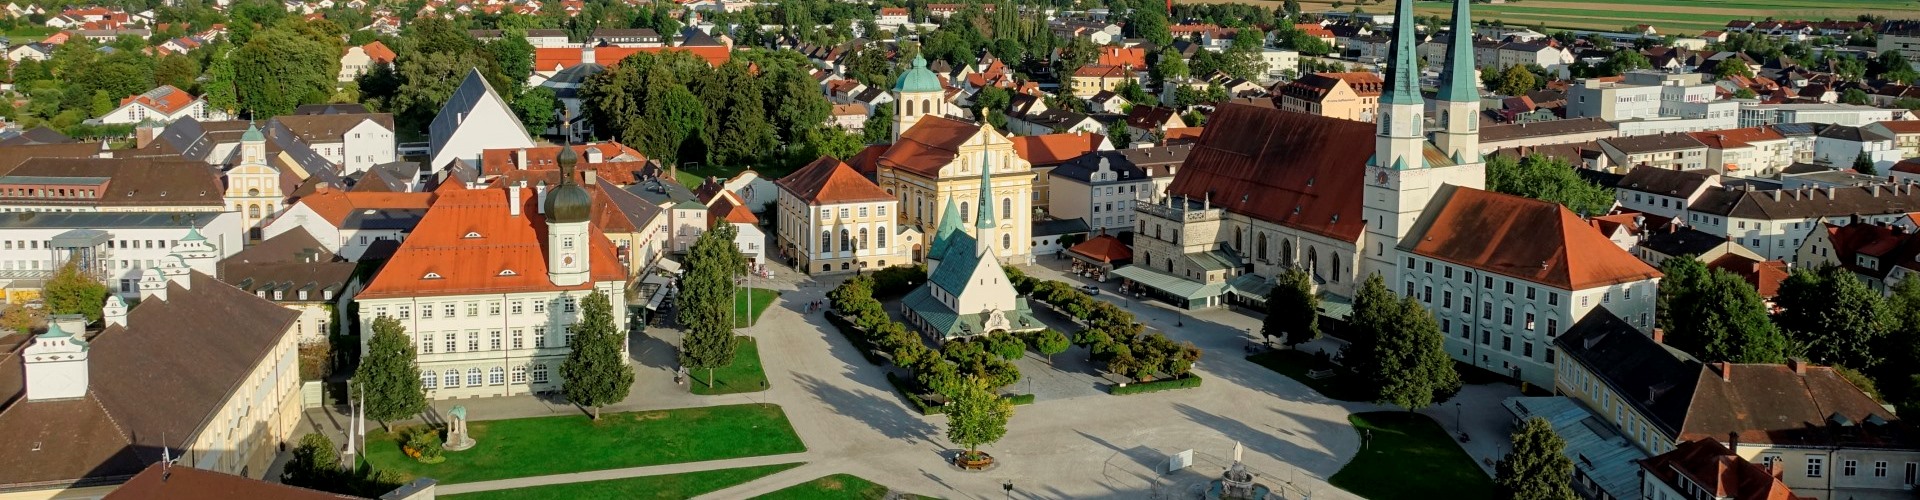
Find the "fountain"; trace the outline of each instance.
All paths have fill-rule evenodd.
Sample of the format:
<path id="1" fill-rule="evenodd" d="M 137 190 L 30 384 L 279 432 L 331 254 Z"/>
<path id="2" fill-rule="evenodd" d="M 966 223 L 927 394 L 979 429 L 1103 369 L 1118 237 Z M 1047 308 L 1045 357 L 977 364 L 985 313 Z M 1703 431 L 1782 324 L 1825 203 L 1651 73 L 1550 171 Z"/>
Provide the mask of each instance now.
<path id="1" fill-rule="evenodd" d="M 1253 474 L 1247 470 L 1242 461 L 1244 446 L 1237 442 L 1233 454 L 1234 462 L 1222 475 L 1221 479 L 1215 480 L 1210 483 L 1205 496 L 1209 500 L 1215 499 L 1226 500 L 1263 500 L 1269 498 L 1271 491 L 1267 486 L 1257 483 Z M 1275 494 L 1274 499 L 1281 498 Z"/>

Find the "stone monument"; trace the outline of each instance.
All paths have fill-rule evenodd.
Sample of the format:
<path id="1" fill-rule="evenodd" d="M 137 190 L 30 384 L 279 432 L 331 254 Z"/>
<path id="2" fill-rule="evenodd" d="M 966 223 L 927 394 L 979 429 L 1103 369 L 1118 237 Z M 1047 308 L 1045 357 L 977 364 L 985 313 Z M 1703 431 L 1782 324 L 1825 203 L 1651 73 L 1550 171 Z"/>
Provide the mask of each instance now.
<path id="1" fill-rule="evenodd" d="M 1247 470 L 1242 460 L 1245 447 L 1237 441 L 1233 453 L 1233 463 L 1223 474 L 1221 479 L 1214 481 L 1207 491 L 1206 498 L 1228 500 L 1260 500 L 1268 498 L 1270 494 L 1270 488 L 1255 482 L 1255 476 Z"/>
<path id="2" fill-rule="evenodd" d="M 462 406 L 456 406 L 448 412 L 449 418 L 446 439 L 442 447 L 446 451 L 460 451 L 472 448 L 476 444 L 468 432 L 467 425 L 467 410 Z"/>

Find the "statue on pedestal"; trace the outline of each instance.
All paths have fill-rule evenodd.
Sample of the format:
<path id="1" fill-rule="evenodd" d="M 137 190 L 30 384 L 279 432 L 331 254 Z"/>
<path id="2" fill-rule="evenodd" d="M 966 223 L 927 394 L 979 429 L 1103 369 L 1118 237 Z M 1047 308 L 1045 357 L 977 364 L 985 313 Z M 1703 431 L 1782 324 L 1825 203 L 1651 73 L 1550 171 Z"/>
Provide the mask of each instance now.
<path id="1" fill-rule="evenodd" d="M 448 412 L 449 417 L 447 431 L 447 437 L 443 446 L 445 451 L 460 451 L 472 448 L 475 444 L 467 429 L 467 410 L 462 406 L 456 406 Z"/>

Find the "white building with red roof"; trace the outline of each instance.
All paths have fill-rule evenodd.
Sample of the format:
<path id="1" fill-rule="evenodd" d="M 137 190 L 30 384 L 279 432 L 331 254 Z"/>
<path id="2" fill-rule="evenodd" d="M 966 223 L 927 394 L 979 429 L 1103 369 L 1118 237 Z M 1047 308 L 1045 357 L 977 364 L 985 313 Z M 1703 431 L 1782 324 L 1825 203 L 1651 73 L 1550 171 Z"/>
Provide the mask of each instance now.
<path id="1" fill-rule="evenodd" d="M 900 224 L 899 200 L 837 158 L 825 156 L 777 181 L 779 191 L 776 212 L 778 253 L 795 268 L 816 275 L 911 264 L 922 249 L 921 231 L 911 224 Z"/>
<path id="2" fill-rule="evenodd" d="M 441 191 L 434 205 L 358 298 L 363 352 L 374 320 L 383 316 L 399 319 L 414 345 L 424 388 L 431 399 L 508 396 L 558 390 L 562 384 L 558 368 L 568 353 L 569 326 L 581 320 L 580 303 L 595 291 L 608 295 L 615 326 L 626 324 L 625 274 L 611 240 L 591 223 L 591 194 L 570 180 L 575 155 L 568 149 L 561 152 L 563 183 L 552 189 L 519 187 Z"/>
<path id="3" fill-rule="evenodd" d="M 170 85 L 162 85 L 144 93 L 123 98 L 118 107 L 96 119 L 102 124 L 136 124 L 145 122 L 170 123 L 183 117 L 192 117 L 201 121 L 222 121 L 230 119 L 226 112 L 212 108 L 202 97 L 198 97 Z"/>

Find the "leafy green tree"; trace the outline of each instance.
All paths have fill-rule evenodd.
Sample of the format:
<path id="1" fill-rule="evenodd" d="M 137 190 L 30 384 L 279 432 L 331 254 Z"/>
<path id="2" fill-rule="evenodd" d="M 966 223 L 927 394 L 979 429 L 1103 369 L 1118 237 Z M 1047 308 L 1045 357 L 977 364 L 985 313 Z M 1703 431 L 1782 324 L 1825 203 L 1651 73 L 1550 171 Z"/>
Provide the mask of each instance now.
<path id="1" fill-rule="evenodd" d="M 283 484 L 312 489 L 323 489 L 331 486 L 338 481 L 341 472 L 338 455 L 332 441 L 323 433 L 313 433 L 302 437 L 284 468 L 280 479 Z"/>
<path id="2" fill-rule="evenodd" d="M 1114 144 L 1125 145 L 1131 145 L 1133 140 L 1132 133 L 1124 120 L 1120 120 L 1108 125 L 1107 136 Z"/>
<path id="3" fill-rule="evenodd" d="M 709 387 L 713 384 L 713 369 L 732 364 L 738 343 L 733 331 L 734 323 L 735 277 L 745 270 L 745 260 L 734 243 L 737 230 L 730 224 L 720 223 L 700 235 L 688 252 L 686 273 L 681 282 L 679 301 L 678 321 L 685 329 L 679 356 L 681 364 L 687 368 L 708 370 Z"/>
<path id="4" fill-rule="evenodd" d="M 1268 339 L 1280 337 L 1290 348 L 1319 337 L 1318 306 L 1320 297 L 1314 293 L 1311 278 L 1302 268 L 1291 268 L 1279 275 L 1266 300 L 1266 315 L 1262 324 L 1262 336 Z"/>
<path id="5" fill-rule="evenodd" d="M 570 353 L 559 369 L 564 382 L 563 393 L 574 404 L 592 408 L 592 419 L 598 420 L 602 407 L 621 402 L 627 395 L 634 380 L 634 375 L 624 356 L 622 349 L 626 342 L 626 337 L 614 323 L 609 297 L 603 292 L 596 290 L 582 301 L 580 321 L 568 327 L 573 337 L 569 347 Z"/>
<path id="6" fill-rule="evenodd" d="M 1500 95 L 1511 96 L 1522 96 L 1535 89 L 1536 81 L 1535 75 L 1523 66 L 1516 65 L 1508 67 L 1501 75 L 1497 91 Z"/>
<path id="7" fill-rule="evenodd" d="M 367 351 L 352 381 L 352 396 L 364 398 L 366 416 L 373 418 L 385 427 L 387 422 L 413 417 L 426 409 L 427 405 L 415 357 L 414 345 L 397 319 L 387 316 L 375 318 L 372 326 L 373 336 L 368 342 Z"/>
<path id="8" fill-rule="evenodd" d="M 542 86 L 529 88 L 518 98 L 511 105 L 530 135 L 537 136 L 544 135 L 549 127 L 556 127 L 558 108 L 557 99 L 552 89 Z"/>
<path id="9" fill-rule="evenodd" d="M 1601 69 L 1608 75 L 1619 75 L 1626 72 L 1650 68 L 1652 63 L 1642 54 L 1636 50 L 1620 49 L 1613 52 L 1603 64 Z"/>
<path id="10" fill-rule="evenodd" d="M 1350 344 L 1342 354 L 1347 366 L 1373 393 L 1375 403 L 1402 406 L 1410 411 L 1430 406 L 1438 396 L 1456 391 L 1461 383 L 1452 361 L 1444 351 L 1444 340 L 1438 324 L 1427 310 L 1411 297 L 1402 298 L 1387 288 L 1379 274 L 1369 277 L 1355 297 Z"/>
<path id="11" fill-rule="evenodd" d="M 1739 99 L 1754 99 L 1758 97 L 1757 93 L 1748 88 L 1741 88 L 1735 91 L 1734 96 Z"/>
<path id="12" fill-rule="evenodd" d="M 1720 79 L 1728 79 L 1736 76 L 1748 78 L 1753 78 L 1754 74 L 1749 66 L 1743 62 L 1732 58 L 1728 58 L 1715 65 L 1712 73 L 1715 78 Z"/>
<path id="13" fill-rule="evenodd" d="M 895 116 L 895 110 L 891 104 L 884 104 L 879 106 L 864 124 L 862 131 L 864 141 L 868 144 L 884 144 L 892 141 L 892 129 Z"/>
<path id="14" fill-rule="evenodd" d="M 1792 341 L 1805 348 L 1808 356 L 1815 362 L 1841 365 L 1857 369 L 1871 369 L 1884 359 L 1874 351 L 1896 319 L 1886 308 L 1881 295 L 1870 288 L 1850 271 L 1840 266 L 1828 265 L 1816 269 L 1799 268 L 1781 286 L 1775 301 L 1783 310 L 1774 317 L 1779 327 Z"/>
<path id="15" fill-rule="evenodd" d="M 84 314 L 89 322 L 98 321 L 102 318 L 102 309 L 109 291 L 98 279 L 79 268 L 77 261 L 68 261 L 60 267 L 44 286 L 43 297 L 52 314 Z"/>
<path id="16" fill-rule="evenodd" d="M 153 75 L 157 84 L 171 85 L 184 90 L 191 91 L 195 88 L 196 79 L 202 74 L 200 65 L 195 59 L 184 54 L 173 54 L 159 58 Z"/>
<path id="17" fill-rule="evenodd" d="M 1845 104 L 1866 105 L 1870 104 L 1870 96 L 1862 90 L 1858 88 L 1851 88 L 1843 92 L 1839 98 L 1840 102 Z"/>
<path id="18" fill-rule="evenodd" d="M 969 457 L 979 457 L 979 446 L 996 442 L 1005 435 L 1008 422 L 1013 413 L 1011 401 L 996 395 L 989 382 L 977 377 L 973 377 L 959 383 L 947 409 L 948 427 L 947 437 L 951 442 L 964 448 Z"/>
<path id="19" fill-rule="evenodd" d="M 1513 450 L 1497 462 L 1494 480 L 1498 494 L 1495 498 L 1513 500 L 1573 500 L 1577 498 L 1570 484 L 1573 473 L 1573 462 L 1564 453 L 1566 444 L 1545 418 L 1534 417 L 1525 421 L 1511 436 Z"/>
<path id="20" fill-rule="evenodd" d="M 1127 23 L 1127 28 L 1132 31 L 1134 37 L 1147 39 L 1155 46 L 1165 47 L 1173 42 L 1169 26 L 1170 22 L 1163 10 L 1151 8 L 1141 8 L 1132 10 L 1131 17 L 1131 22 Z"/>
<path id="21" fill-rule="evenodd" d="M 1190 76 L 1190 69 L 1185 59 L 1181 58 L 1178 53 L 1171 48 L 1163 48 L 1158 54 L 1155 62 L 1150 69 L 1151 75 L 1156 82 L 1180 81 Z"/>
<path id="22" fill-rule="evenodd" d="M 96 117 L 101 117 L 113 111 L 116 107 L 114 99 L 103 89 L 94 91 L 89 105 L 90 115 Z"/>
<path id="23" fill-rule="evenodd" d="M 1769 318 L 1766 305 L 1753 287 L 1738 276 L 1722 270 L 1710 270 L 1691 256 L 1676 256 L 1663 261 L 1661 268 L 1664 275 L 1656 305 L 1662 313 L 1659 322 L 1666 331 L 1666 343 L 1705 362 L 1772 363 L 1785 362 L 1790 343 Z"/>
<path id="24" fill-rule="evenodd" d="M 1509 156 L 1495 155 L 1486 159 L 1487 184 L 1493 191 L 1559 203 L 1580 214 L 1591 215 L 1603 214 L 1610 210 L 1615 202 L 1612 188 L 1603 187 L 1581 178 L 1564 159 L 1547 157 L 1539 154 L 1532 154 L 1517 160 Z"/>
<path id="25" fill-rule="evenodd" d="M 1035 350 L 1048 357 L 1050 365 L 1054 355 L 1064 352 L 1071 346 L 1070 340 L 1062 333 L 1056 330 L 1046 329 L 1035 335 L 1034 342 Z"/>
<path id="26" fill-rule="evenodd" d="M 310 30 L 276 26 L 258 31 L 232 54 L 234 77 L 239 105 L 257 116 L 278 116 L 292 113 L 295 107 L 301 104 L 325 101 L 332 94 L 339 71 L 339 41 L 330 44 L 324 39 L 316 39 Z"/>
<path id="27" fill-rule="evenodd" d="M 510 32 L 498 40 L 486 44 L 484 48 L 486 53 L 498 62 L 502 76 L 508 81 L 516 83 L 513 87 L 499 90 L 517 92 L 528 81 L 533 69 L 535 48 L 526 40 L 523 33 Z"/>

